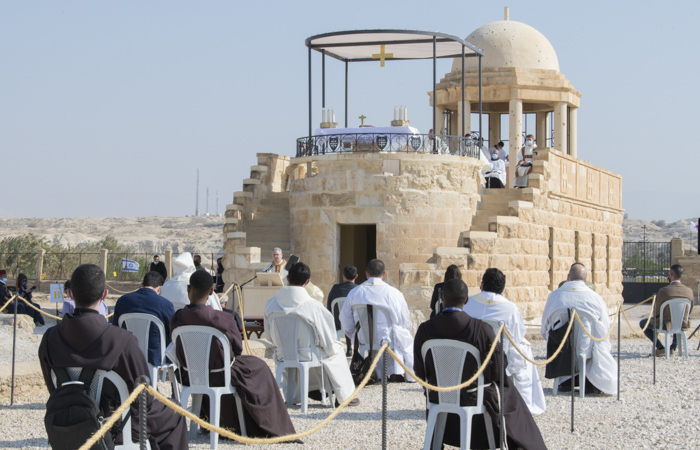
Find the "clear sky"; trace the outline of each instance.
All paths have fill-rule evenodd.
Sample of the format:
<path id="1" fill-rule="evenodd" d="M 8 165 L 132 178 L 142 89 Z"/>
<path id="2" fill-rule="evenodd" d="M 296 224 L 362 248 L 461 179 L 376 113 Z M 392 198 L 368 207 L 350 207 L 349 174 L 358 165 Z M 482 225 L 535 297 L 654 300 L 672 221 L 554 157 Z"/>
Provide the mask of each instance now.
<path id="1" fill-rule="evenodd" d="M 483 24 L 503 19 L 503 6 L 510 6 L 510 19 L 527 23 L 546 35 L 557 52 L 561 71 L 581 94 L 578 157 L 623 175 L 623 205 L 630 218 L 676 220 L 700 215 L 700 152 L 691 132 L 697 129 L 700 63 L 697 30 L 700 2 L 530 1 L 420 1 L 386 2 L 357 0 L 341 2 L 143 1 L 98 2 L 82 1 L 1 1 L 0 6 L 0 163 L 3 188 L 0 217 L 147 216 L 181 216 L 194 214 L 196 168 L 200 169 L 200 210 L 206 212 L 206 187 L 210 189 L 209 212 L 214 213 L 217 190 L 221 213 L 256 163 L 255 153 L 270 152 L 294 156 L 296 138 L 307 134 L 307 37 L 330 31 L 379 28 L 436 30 L 464 37 Z M 349 125 L 359 125 L 358 115 L 364 114 L 372 124 L 389 124 L 395 105 L 407 105 L 411 123 L 425 133 L 431 125 L 432 113 L 426 93 L 432 89 L 431 62 L 388 62 L 384 70 L 372 63 L 350 65 Z M 335 108 L 338 121 L 343 122 L 343 63 L 327 58 L 327 107 Z M 314 52 L 314 128 L 320 120 L 320 55 Z M 451 60 L 438 61 L 438 79 L 451 70 Z"/>

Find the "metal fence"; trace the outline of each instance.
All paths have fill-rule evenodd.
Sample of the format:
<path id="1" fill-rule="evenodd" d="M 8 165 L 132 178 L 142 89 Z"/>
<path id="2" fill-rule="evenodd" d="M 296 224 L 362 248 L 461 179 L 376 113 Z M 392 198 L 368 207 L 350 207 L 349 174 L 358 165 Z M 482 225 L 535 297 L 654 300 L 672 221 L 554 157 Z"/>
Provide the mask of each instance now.
<path id="1" fill-rule="evenodd" d="M 622 256 L 623 262 L 623 280 L 627 282 L 665 282 L 671 263 L 671 246 L 670 242 L 623 242 Z"/>
<path id="2" fill-rule="evenodd" d="M 29 279 L 64 280 L 69 278 L 75 268 L 82 264 L 92 263 L 101 266 L 101 252 L 48 252 L 44 254 L 42 274 L 36 275 L 38 252 L 29 252 L 27 253 L 0 253 L 0 268 L 7 270 L 9 279 L 14 278 L 18 272 L 24 273 Z M 141 281 L 148 270 L 152 261 L 153 253 L 134 252 L 108 252 L 107 257 L 106 277 L 107 281 Z M 201 255 L 203 267 L 216 272 L 217 266 L 216 262 L 218 258 L 223 257 L 224 253 L 189 252 Z M 139 272 L 123 272 L 122 267 L 122 259 L 136 261 L 139 265 Z M 180 255 L 173 253 L 173 259 Z"/>

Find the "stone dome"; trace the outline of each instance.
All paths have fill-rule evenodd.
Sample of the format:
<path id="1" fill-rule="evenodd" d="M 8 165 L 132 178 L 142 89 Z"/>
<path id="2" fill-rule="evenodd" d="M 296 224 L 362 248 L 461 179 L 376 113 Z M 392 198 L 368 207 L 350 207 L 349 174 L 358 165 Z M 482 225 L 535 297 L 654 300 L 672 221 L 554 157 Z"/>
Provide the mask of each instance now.
<path id="1" fill-rule="evenodd" d="M 558 59 L 554 48 L 545 36 L 533 27 L 517 21 L 503 20 L 486 24 L 477 29 L 467 37 L 466 41 L 484 51 L 485 55 L 482 59 L 482 68 L 494 68 L 515 67 L 531 69 L 546 69 L 559 71 Z M 478 58 L 466 58 L 465 65 L 466 69 L 478 68 Z M 454 58 L 452 71 L 457 72 L 461 70 L 461 58 Z"/>

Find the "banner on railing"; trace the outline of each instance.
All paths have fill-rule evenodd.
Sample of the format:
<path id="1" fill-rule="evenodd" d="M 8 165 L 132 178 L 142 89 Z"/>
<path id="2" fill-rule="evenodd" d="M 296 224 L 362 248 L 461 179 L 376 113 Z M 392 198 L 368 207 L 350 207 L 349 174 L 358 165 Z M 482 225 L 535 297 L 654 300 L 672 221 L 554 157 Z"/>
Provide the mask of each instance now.
<path id="1" fill-rule="evenodd" d="M 139 263 L 135 261 L 122 258 L 122 272 L 139 272 Z"/>

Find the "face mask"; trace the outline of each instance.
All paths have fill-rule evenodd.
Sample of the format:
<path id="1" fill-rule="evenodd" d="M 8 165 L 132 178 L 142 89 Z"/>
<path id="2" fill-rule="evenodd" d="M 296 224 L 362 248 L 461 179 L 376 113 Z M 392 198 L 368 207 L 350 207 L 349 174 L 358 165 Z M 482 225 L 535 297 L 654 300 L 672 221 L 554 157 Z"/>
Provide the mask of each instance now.
<path id="1" fill-rule="evenodd" d="M 500 157 L 496 154 L 492 154 L 492 160 L 498 160 L 499 158 Z"/>
<path id="2" fill-rule="evenodd" d="M 526 140 L 525 144 L 528 146 L 532 146 L 533 142 L 532 140 Z"/>
<path id="3" fill-rule="evenodd" d="M 466 140 L 466 145 L 471 145 L 472 143 L 473 142 L 469 139 Z"/>
<path id="4" fill-rule="evenodd" d="M 26 286 L 26 282 L 24 280 L 21 284 L 22 286 Z"/>
<path id="5" fill-rule="evenodd" d="M 158 265 L 160 261 L 154 261 L 153 263 L 157 265 L 157 263 Z"/>
<path id="6" fill-rule="evenodd" d="M 7 282 L 7 278 L 3 278 L 2 281 L 5 285 Z"/>

